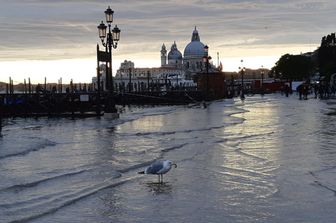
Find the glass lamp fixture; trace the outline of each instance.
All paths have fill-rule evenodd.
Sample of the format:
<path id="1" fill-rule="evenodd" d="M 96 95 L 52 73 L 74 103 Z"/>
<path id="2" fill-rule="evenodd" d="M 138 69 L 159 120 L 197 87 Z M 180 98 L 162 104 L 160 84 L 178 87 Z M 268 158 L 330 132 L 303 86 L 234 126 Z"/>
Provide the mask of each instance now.
<path id="1" fill-rule="evenodd" d="M 112 31 L 112 37 L 114 42 L 118 42 L 120 39 L 120 34 L 121 30 L 117 27 L 117 24 Z"/>
<path id="2" fill-rule="evenodd" d="M 106 11 L 105 10 L 106 21 L 109 25 L 110 24 L 113 22 L 113 16 L 114 12 L 110 7 L 109 5 Z"/>
<path id="3" fill-rule="evenodd" d="M 98 28 L 99 37 L 103 40 L 106 36 L 106 31 L 107 27 L 103 22 L 102 20 L 100 24 L 97 28 Z"/>

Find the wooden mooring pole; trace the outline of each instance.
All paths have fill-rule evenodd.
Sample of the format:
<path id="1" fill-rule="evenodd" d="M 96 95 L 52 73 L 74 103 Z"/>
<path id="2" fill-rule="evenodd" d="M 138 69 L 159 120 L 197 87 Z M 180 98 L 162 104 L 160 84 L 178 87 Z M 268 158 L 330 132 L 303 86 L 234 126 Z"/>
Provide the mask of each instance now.
<path id="1" fill-rule="evenodd" d="M 28 80 L 28 84 L 29 94 L 31 94 L 32 93 L 31 82 L 29 77 Z"/>
<path id="2" fill-rule="evenodd" d="M 24 94 L 27 94 L 27 88 L 26 79 L 24 79 Z"/>
<path id="3" fill-rule="evenodd" d="M 0 110 L 0 136 L 1 138 L 2 126 L 2 115 Z"/>

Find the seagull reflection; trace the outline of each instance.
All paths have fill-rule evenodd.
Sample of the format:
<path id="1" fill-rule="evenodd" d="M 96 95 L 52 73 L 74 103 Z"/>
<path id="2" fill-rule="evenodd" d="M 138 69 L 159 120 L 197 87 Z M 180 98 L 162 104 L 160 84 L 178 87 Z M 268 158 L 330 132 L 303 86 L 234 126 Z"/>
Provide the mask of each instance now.
<path id="1" fill-rule="evenodd" d="M 168 183 L 157 183 L 149 182 L 151 183 L 146 183 L 148 188 L 149 188 L 149 192 L 153 192 L 154 195 L 165 194 L 170 194 L 172 191 L 172 185 Z"/>

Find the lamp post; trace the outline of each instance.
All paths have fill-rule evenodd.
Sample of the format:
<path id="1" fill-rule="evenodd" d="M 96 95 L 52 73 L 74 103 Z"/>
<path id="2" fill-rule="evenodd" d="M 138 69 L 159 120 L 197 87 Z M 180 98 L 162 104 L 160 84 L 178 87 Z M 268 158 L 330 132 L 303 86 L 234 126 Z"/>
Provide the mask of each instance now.
<path id="1" fill-rule="evenodd" d="M 208 55 L 209 46 L 208 48 L 207 44 L 205 47 L 204 45 L 204 51 L 203 62 L 205 63 L 206 67 L 206 99 L 208 98 L 209 84 L 209 60 L 213 59 Z"/>
<path id="2" fill-rule="evenodd" d="M 242 66 L 240 67 L 239 68 L 241 72 L 241 94 L 240 96 L 243 101 L 245 99 L 244 90 L 244 77 L 245 67 Z M 243 64 L 243 60 L 241 60 L 241 64 Z"/>
<path id="3" fill-rule="evenodd" d="M 113 78 L 112 73 L 112 46 L 115 50 L 117 47 L 118 42 L 120 39 L 120 30 L 117 26 L 117 24 L 111 31 L 111 27 L 113 20 L 113 16 L 114 12 L 109 5 L 106 11 L 105 10 L 106 21 L 108 25 L 108 34 L 107 31 L 107 26 L 103 23 L 105 22 L 101 21 L 100 25 L 97 27 L 102 44 L 105 48 L 106 52 L 108 55 L 108 60 L 106 60 L 106 87 L 108 91 L 113 92 L 114 90 Z"/>

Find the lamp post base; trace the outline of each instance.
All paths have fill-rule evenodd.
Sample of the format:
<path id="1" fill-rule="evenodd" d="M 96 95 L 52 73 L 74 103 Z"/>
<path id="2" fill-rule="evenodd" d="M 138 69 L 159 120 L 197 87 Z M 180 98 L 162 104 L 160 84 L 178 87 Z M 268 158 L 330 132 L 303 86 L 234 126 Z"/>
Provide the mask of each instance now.
<path id="1" fill-rule="evenodd" d="M 241 100 L 245 100 L 245 97 L 244 92 L 241 92 L 240 98 Z"/>
<path id="2" fill-rule="evenodd" d="M 104 112 L 107 113 L 116 113 L 117 111 L 113 97 L 113 95 L 112 94 L 108 94 L 105 99 L 105 107 Z"/>

